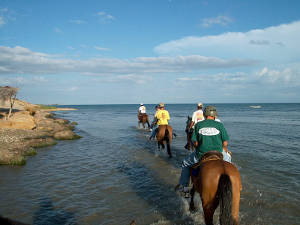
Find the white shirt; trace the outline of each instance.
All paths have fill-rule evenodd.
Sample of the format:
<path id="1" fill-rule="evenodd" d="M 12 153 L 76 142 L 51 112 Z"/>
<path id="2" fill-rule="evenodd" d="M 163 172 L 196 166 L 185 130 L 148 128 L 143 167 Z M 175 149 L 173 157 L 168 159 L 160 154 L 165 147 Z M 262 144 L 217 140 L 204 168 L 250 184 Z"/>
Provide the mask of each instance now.
<path id="1" fill-rule="evenodd" d="M 140 113 L 146 113 L 146 107 L 144 106 L 140 106 L 138 110 Z"/>
<path id="2" fill-rule="evenodd" d="M 194 127 L 196 123 L 200 121 L 203 121 L 204 119 L 203 112 L 200 108 L 200 110 L 198 110 L 193 113 L 192 120 L 194 123 Z"/>

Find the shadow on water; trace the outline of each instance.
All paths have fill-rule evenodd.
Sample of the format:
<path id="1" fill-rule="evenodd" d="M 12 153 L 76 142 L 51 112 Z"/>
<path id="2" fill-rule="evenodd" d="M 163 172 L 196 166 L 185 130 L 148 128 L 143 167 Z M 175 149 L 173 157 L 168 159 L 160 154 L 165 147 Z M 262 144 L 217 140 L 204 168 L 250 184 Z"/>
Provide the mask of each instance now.
<path id="1" fill-rule="evenodd" d="M 168 184 L 164 183 L 164 181 L 156 177 L 151 170 L 144 165 L 140 163 L 136 162 L 132 162 L 129 166 L 124 164 L 118 167 L 119 171 L 128 177 L 130 184 L 132 189 L 140 199 L 147 202 L 147 204 L 153 208 L 152 212 L 157 212 L 161 215 L 172 224 L 194 224 L 194 220 L 190 217 L 188 215 L 184 215 L 182 207 L 182 198 L 174 191 L 174 187 Z M 138 225 L 140 221 L 136 221 Z"/>
<path id="2" fill-rule="evenodd" d="M 54 225 L 52 224 L 59 225 L 67 225 L 65 224 L 72 225 L 77 225 L 77 223 L 75 219 L 74 213 L 67 212 L 63 210 L 59 209 L 55 209 L 51 200 L 49 197 L 45 197 L 40 200 L 40 207 L 38 211 L 34 214 L 33 223 L 33 225 Z"/>

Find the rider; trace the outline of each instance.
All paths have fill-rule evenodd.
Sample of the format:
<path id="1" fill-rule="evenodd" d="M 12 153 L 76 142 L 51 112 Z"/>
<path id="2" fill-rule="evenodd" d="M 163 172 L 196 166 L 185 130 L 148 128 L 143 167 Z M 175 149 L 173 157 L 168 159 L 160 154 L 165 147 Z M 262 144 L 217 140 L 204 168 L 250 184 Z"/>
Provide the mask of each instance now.
<path id="1" fill-rule="evenodd" d="M 198 103 L 197 106 L 197 111 L 194 112 L 192 117 L 192 121 L 189 128 L 192 132 L 192 130 L 197 122 L 199 122 L 203 120 L 204 120 L 203 111 L 202 112 L 203 105 L 202 103 Z"/>
<path id="2" fill-rule="evenodd" d="M 141 103 L 139 108 L 138 109 L 138 117 L 140 121 L 141 116 L 146 114 L 146 108 L 143 103 Z"/>
<path id="3" fill-rule="evenodd" d="M 168 125 L 168 121 L 170 118 L 169 113 L 166 109 L 165 111 L 165 107 L 164 103 L 160 103 L 159 106 L 159 110 L 157 110 L 155 114 L 153 123 L 152 124 L 152 128 L 156 123 L 158 126 L 163 125 Z"/>
<path id="4" fill-rule="evenodd" d="M 150 138 L 149 136 L 149 140 L 150 140 L 155 137 L 158 130 L 158 128 L 153 129 L 155 126 L 156 126 L 157 118 L 154 116 L 151 127 L 152 130 L 153 128 Z M 155 107 L 156 112 L 155 113 L 156 116 L 157 111 L 161 110 L 160 109 L 159 105 L 158 103 Z"/>
<path id="5" fill-rule="evenodd" d="M 189 197 L 189 189 L 188 189 L 190 177 L 190 167 L 199 162 L 201 158 L 206 152 L 213 151 L 218 151 L 222 152 L 223 150 L 227 153 L 229 148 L 227 148 L 229 137 L 225 128 L 221 122 L 214 121 L 218 114 L 217 113 L 216 107 L 212 106 L 206 106 L 204 110 L 204 114 L 205 120 L 197 123 L 193 132 L 192 136 L 192 140 L 197 150 L 193 152 L 187 157 L 182 161 L 182 170 L 180 178 L 179 183 L 174 190 L 179 190 L 185 197 Z"/>

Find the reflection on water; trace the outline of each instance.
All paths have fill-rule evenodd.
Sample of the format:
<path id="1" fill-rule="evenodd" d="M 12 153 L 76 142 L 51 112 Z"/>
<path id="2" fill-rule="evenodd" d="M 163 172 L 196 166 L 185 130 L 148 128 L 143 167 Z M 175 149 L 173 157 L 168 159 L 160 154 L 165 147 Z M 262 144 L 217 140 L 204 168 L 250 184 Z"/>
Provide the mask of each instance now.
<path id="1" fill-rule="evenodd" d="M 141 129 L 137 129 L 136 105 L 107 106 L 79 106 L 80 110 L 60 113 L 57 115 L 79 123 L 76 130 L 83 138 L 79 140 L 59 142 L 55 147 L 40 149 L 37 155 L 30 158 L 25 167 L 14 167 L 4 166 L 0 167 L 0 214 L 21 221 L 33 224 L 129 224 L 134 219 L 137 225 L 160 224 L 204 224 L 199 196 L 197 201 L 198 211 L 192 214 L 188 210 L 188 202 L 174 193 L 173 189 L 178 180 L 181 161 L 188 153 L 184 148 L 185 142 L 185 129 L 186 116 L 191 114 L 194 109 L 194 105 L 168 105 L 171 118 L 171 123 L 178 136 L 173 141 L 171 146 L 174 157 L 169 159 L 165 150 L 157 151 L 155 141 L 148 141 L 150 133 Z M 300 130 L 299 113 L 299 105 L 285 105 L 285 112 L 279 111 L 283 106 L 264 105 L 258 110 L 242 104 L 223 104 L 218 106 L 220 116 L 230 136 L 229 148 L 233 153 L 233 160 L 239 169 L 242 177 L 243 186 L 240 215 L 241 224 L 261 225 L 266 224 L 299 224 L 300 199 L 299 188 L 300 172 L 298 167 L 300 160 L 298 135 Z M 149 112 L 151 120 L 155 110 Z M 218 225 L 218 212 L 214 218 Z"/>

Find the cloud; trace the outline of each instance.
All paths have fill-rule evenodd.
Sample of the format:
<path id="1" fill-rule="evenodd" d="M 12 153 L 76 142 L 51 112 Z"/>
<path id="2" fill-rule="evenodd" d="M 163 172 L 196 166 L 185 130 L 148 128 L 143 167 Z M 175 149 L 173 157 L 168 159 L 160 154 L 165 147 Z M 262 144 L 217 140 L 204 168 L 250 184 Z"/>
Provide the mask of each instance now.
<path id="1" fill-rule="evenodd" d="M 12 77 L 0 77 L 0 83 L 3 85 L 12 86 L 16 86 L 18 87 L 26 84 L 33 85 L 38 85 L 42 83 L 47 83 L 48 81 L 45 77 L 41 76 L 26 77 L 20 76 L 14 76 Z"/>
<path id="2" fill-rule="evenodd" d="M 111 49 L 107 48 L 105 48 L 98 46 L 93 47 L 97 50 L 102 51 L 108 51 Z"/>
<path id="3" fill-rule="evenodd" d="M 221 16 L 219 16 L 212 18 L 208 18 L 202 19 L 201 26 L 204 27 L 211 27 L 213 25 L 219 25 L 226 26 L 227 24 L 232 22 L 232 19 L 230 17 L 219 15 Z"/>
<path id="4" fill-rule="evenodd" d="M 271 43 L 267 40 L 250 40 L 249 43 L 255 45 L 268 45 Z"/>
<path id="5" fill-rule="evenodd" d="M 88 23 L 86 21 L 77 19 L 75 20 L 69 20 L 70 23 L 78 24 L 79 25 Z"/>
<path id="6" fill-rule="evenodd" d="M 285 68 L 281 70 L 271 69 L 264 67 L 262 70 L 256 73 L 257 78 L 265 83 L 272 84 L 277 84 L 293 86 L 300 86 L 300 68 Z"/>
<path id="7" fill-rule="evenodd" d="M 54 31 L 57 33 L 62 33 L 64 32 L 60 29 L 56 27 L 55 26 Z"/>
<path id="8" fill-rule="evenodd" d="M 237 68 L 245 66 L 251 66 L 257 64 L 257 61 L 241 59 L 231 59 L 227 60 L 215 57 L 206 57 L 198 55 L 167 57 L 142 57 L 131 59 L 103 58 L 93 58 L 85 60 L 77 60 L 66 58 L 59 58 L 56 56 L 38 52 L 34 52 L 29 49 L 23 47 L 17 46 L 13 48 L 2 46 L 0 46 L 0 74 L 52 74 L 75 73 L 81 73 L 91 75 L 96 75 L 115 74 L 115 75 L 139 73 L 143 74 L 150 73 L 166 73 L 191 72 L 205 69 L 226 68 Z"/>
<path id="9" fill-rule="evenodd" d="M 115 20 L 115 17 L 103 11 L 101 11 L 97 13 L 97 15 L 100 19 L 100 22 L 103 23 L 107 23 L 111 21 Z"/>
<path id="10" fill-rule="evenodd" d="M 267 86 L 272 88 L 272 86 L 276 88 L 284 86 L 287 87 L 300 87 L 300 68 L 298 64 L 295 64 L 290 67 L 286 67 L 281 69 L 271 69 L 265 66 L 263 69 L 256 71 L 252 73 L 240 72 L 228 73 L 206 74 L 190 77 L 180 77 L 175 80 L 182 82 L 199 82 L 209 84 L 213 83 L 216 85 L 226 86 L 227 85 L 236 85 L 246 88 L 247 86 L 255 84 L 260 88 L 262 87 L 266 88 Z"/>
<path id="11" fill-rule="evenodd" d="M 210 56 L 213 55 L 217 57 L 228 58 L 226 57 L 232 58 L 236 57 L 241 58 L 249 58 L 269 61 L 285 62 L 300 60 L 300 47 L 299 43 L 300 37 L 300 20 L 292 23 L 260 29 L 251 30 L 247 32 L 231 32 L 210 36 L 190 36 L 160 44 L 154 48 L 155 52 L 162 55 L 183 55 L 198 54 Z"/>
<path id="12" fill-rule="evenodd" d="M 152 81 L 152 77 L 141 75 L 133 74 L 130 74 L 126 75 L 121 75 L 113 77 L 106 77 L 99 80 L 100 79 L 93 79 L 96 81 L 106 82 L 113 83 L 118 83 L 126 81 L 131 82 L 138 84 L 144 84 L 148 83 Z"/>
<path id="13" fill-rule="evenodd" d="M 5 23 L 5 22 L 3 17 L 1 15 L 0 18 L 0 27 L 6 24 Z"/>

